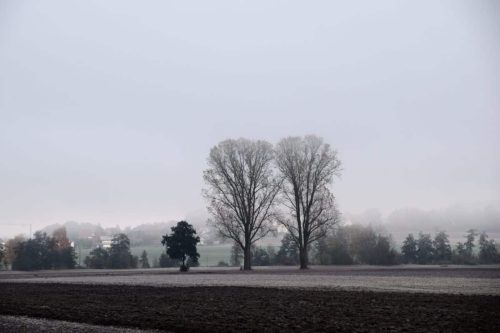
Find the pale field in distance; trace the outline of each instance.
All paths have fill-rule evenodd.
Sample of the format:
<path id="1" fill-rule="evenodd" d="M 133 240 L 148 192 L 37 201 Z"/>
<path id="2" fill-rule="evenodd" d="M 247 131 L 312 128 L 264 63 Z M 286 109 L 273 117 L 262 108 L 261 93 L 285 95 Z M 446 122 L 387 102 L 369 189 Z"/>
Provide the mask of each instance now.
<path id="1" fill-rule="evenodd" d="M 305 272 L 289 267 L 258 267 L 250 273 L 237 271 L 233 268 L 193 268 L 189 274 L 179 274 L 176 269 L 124 270 L 85 270 L 54 272 L 17 272 L 0 274 L 0 282 L 64 283 L 87 284 L 107 284 L 186 287 L 191 286 L 229 286 L 295 288 L 344 289 L 383 291 L 398 291 L 465 294 L 500 295 L 500 266 L 477 266 L 473 267 L 459 266 L 442 267 L 420 266 L 374 267 L 367 266 L 321 267 L 317 266 Z"/>

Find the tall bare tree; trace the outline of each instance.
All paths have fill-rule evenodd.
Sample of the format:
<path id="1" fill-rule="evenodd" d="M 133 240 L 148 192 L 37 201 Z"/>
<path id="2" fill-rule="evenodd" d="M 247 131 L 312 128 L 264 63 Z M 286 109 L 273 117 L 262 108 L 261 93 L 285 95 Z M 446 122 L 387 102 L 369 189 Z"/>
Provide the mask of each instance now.
<path id="1" fill-rule="evenodd" d="M 244 270 L 251 270 L 251 245 L 272 230 L 272 224 L 274 217 L 275 199 L 279 190 L 279 182 L 275 179 L 273 171 L 273 150 L 272 145 L 264 141 L 252 141 L 244 139 L 226 140 L 211 149 L 208 160 L 209 168 L 204 171 L 204 179 L 208 187 L 203 193 L 209 202 L 209 211 L 213 218 L 212 223 L 224 237 L 231 239 L 242 248 L 244 256 Z"/>
<path id="2" fill-rule="evenodd" d="M 314 136 L 303 137 L 289 137 L 281 140 L 275 149 L 276 163 L 283 180 L 281 188 L 282 202 L 287 211 L 277 219 L 288 231 L 299 248 L 300 268 L 305 269 L 308 265 L 308 250 L 311 243 L 325 236 L 329 228 L 334 224 L 338 222 L 339 214 L 335 206 L 334 197 L 329 188 L 335 176 L 340 176 L 340 169 L 341 163 L 337 156 L 337 152 L 324 142 L 322 138 Z"/>

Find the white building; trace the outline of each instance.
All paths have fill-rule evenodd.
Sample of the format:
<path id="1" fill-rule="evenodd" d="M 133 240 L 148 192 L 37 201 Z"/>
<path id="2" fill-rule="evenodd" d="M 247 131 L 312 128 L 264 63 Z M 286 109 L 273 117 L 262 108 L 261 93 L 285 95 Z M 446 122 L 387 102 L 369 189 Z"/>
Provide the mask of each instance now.
<path id="1" fill-rule="evenodd" d="M 111 247 L 112 241 L 112 237 L 110 236 L 101 236 L 100 239 L 100 247 L 107 249 Z"/>

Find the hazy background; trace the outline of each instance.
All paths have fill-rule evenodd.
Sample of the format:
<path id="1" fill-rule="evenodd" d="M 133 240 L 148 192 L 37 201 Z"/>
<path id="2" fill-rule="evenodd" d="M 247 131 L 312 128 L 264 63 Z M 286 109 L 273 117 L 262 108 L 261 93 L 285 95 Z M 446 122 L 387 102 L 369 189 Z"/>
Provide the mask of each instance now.
<path id="1" fill-rule="evenodd" d="M 385 223 L 398 230 L 440 224 L 444 229 L 474 227 L 500 229 L 500 3 L 496 1 L 277 1 L 0 1 L 0 236 L 10 236 L 49 224 L 71 220 L 122 226 L 186 218 L 200 224 L 205 220 L 205 203 L 201 195 L 202 177 L 209 149 L 223 139 L 241 137 L 266 139 L 273 143 L 287 135 L 317 134 L 337 148 L 345 170 L 333 189 L 346 221 Z"/>

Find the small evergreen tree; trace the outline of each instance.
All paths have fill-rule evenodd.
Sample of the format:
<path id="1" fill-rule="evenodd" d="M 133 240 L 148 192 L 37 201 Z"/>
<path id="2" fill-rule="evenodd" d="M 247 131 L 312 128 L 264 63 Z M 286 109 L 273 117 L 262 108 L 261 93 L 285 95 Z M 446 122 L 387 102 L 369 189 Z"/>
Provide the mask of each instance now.
<path id="1" fill-rule="evenodd" d="M 476 264 L 478 260 L 474 253 L 475 241 L 475 237 L 477 236 L 477 232 L 473 229 L 470 229 L 466 236 L 465 234 L 466 239 L 465 243 L 458 242 L 455 249 L 452 254 L 452 262 L 456 264 Z"/>
<path id="2" fill-rule="evenodd" d="M 484 264 L 496 263 L 500 261 L 500 258 L 497 250 L 496 245 L 494 240 L 488 240 L 488 235 L 484 232 L 480 234 L 479 243 L 479 261 Z"/>
<path id="3" fill-rule="evenodd" d="M 417 262 L 420 264 L 428 264 L 432 263 L 433 259 L 434 253 L 433 243 L 430 234 L 423 234 L 421 231 L 419 234 L 419 238 L 417 242 Z"/>
<path id="4" fill-rule="evenodd" d="M 434 253 L 434 260 L 441 263 L 450 261 L 452 255 L 451 246 L 449 242 L 448 235 L 443 231 L 441 231 L 436 234 L 433 241 Z"/>
<path id="5" fill-rule="evenodd" d="M 417 242 L 412 233 L 410 233 L 403 242 L 402 248 L 401 248 L 403 259 L 405 263 L 416 263 L 417 261 Z"/>
<path id="6" fill-rule="evenodd" d="M 286 233 L 283 237 L 281 241 L 281 245 L 276 255 L 276 263 L 283 265 L 299 265 L 299 254 L 298 247 L 290 234 Z M 317 244 L 324 244 L 324 239 L 320 239 Z"/>
<path id="7" fill-rule="evenodd" d="M 473 258 L 474 256 L 475 238 L 477 235 L 477 234 L 476 230 L 472 229 L 470 229 L 469 231 L 468 229 L 468 234 L 466 236 L 466 242 L 464 243 L 467 256 L 469 256 L 469 258 Z"/>
<path id="8" fill-rule="evenodd" d="M 150 266 L 147 253 L 146 250 L 144 250 L 141 255 L 140 259 L 140 263 L 142 268 L 150 268 Z"/>
<path id="9" fill-rule="evenodd" d="M 189 263 L 187 266 L 186 262 L 188 258 L 192 265 L 198 262 L 200 256 L 197 250 L 197 243 L 199 243 L 200 239 L 196 234 L 196 232 L 192 225 L 191 225 L 185 221 L 179 221 L 176 226 L 171 228 L 172 234 L 163 236 L 162 243 L 166 248 L 167 253 L 171 259 L 176 259 L 181 261 L 180 271 L 187 271 L 189 268 Z"/>

